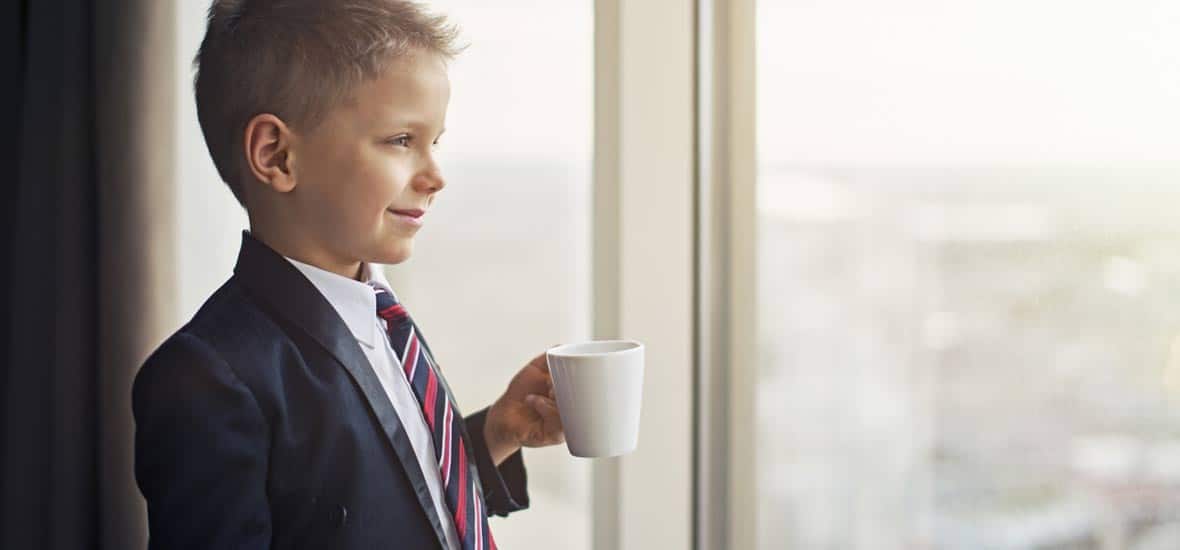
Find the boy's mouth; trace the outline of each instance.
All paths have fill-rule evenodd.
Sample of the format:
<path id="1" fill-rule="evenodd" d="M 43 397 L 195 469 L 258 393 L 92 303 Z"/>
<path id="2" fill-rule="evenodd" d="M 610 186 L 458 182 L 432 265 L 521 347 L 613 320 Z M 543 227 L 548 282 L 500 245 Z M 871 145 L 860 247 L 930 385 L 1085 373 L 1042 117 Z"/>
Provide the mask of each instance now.
<path id="1" fill-rule="evenodd" d="M 417 209 L 387 209 L 387 212 L 391 213 L 398 220 L 408 225 L 417 226 L 422 226 L 422 218 L 425 213 L 423 210 Z"/>

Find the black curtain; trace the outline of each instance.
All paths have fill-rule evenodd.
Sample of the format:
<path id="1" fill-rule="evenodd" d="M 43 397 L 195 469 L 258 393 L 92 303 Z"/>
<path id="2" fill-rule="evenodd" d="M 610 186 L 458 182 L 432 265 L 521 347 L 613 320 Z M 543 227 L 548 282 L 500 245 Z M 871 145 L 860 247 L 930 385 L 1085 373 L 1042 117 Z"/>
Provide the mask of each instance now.
<path id="1" fill-rule="evenodd" d="M 84 0 L 17 0 L 3 3 L 0 27 L 3 69 L 11 94 L 3 111 L 3 192 L 0 222 L 4 231 L 0 252 L 6 260 L 1 281 L 3 372 L 0 377 L 2 469 L 0 475 L 3 509 L 0 518 L 0 549 L 78 549 L 99 547 L 98 356 L 97 304 L 99 243 L 95 65 L 94 3 Z"/>

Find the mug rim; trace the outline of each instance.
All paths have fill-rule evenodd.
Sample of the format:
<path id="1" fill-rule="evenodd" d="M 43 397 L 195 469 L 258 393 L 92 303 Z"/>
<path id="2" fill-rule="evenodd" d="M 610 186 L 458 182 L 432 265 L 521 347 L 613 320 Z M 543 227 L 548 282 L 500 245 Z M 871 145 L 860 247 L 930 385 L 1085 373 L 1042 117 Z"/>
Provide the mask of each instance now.
<path id="1" fill-rule="evenodd" d="M 575 357 L 604 356 L 625 353 L 643 349 L 643 344 L 635 340 L 625 339 L 610 339 L 608 340 L 594 340 L 558 345 L 546 351 L 547 355 L 563 357 Z M 611 344 L 620 344 L 624 346 L 617 349 L 612 349 L 608 351 L 590 352 L 585 352 L 565 351 L 574 348 L 592 345 L 609 345 Z"/>

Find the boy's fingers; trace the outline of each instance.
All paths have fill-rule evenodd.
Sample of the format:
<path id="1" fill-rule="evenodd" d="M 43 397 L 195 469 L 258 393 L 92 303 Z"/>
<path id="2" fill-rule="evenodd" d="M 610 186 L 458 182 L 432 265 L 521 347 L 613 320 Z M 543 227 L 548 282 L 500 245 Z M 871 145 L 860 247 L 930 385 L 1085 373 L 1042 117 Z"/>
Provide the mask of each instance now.
<path id="1" fill-rule="evenodd" d="M 545 446 L 564 442 L 563 428 L 559 412 L 555 401 L 547 397 L 537 394 L 530 394 L 527 399 L 537 413 L 541 418 L 541 430 L 535 433 L 533 446 Z"/>
<path id="2" fill-rule="evenodd" d="M 549 397 L 537 394 L 532 394 L 528 396 L 528 400 L 535 410 L 545 418 L 557 418 L 560 422 L 560 415 L 555 401 Z"/>
<path id="3" fill-rule="evenodd" d="M 530 361 L 530 365 L 541 370 L 542 372 L 549 373 L 549 367 L 547 361 L 547 353 L 542 353 Z"/>
<path id="4" fill-rule="evenodd" d="M 537 367 L 543 372 L 547 374 L 549 373 L 549 351 L 546 351 L 538 356 L 528 363 Z M 551 349 L 561 345 L 559 343 L 554 343 L 556 344 L 548 347 Z"/>

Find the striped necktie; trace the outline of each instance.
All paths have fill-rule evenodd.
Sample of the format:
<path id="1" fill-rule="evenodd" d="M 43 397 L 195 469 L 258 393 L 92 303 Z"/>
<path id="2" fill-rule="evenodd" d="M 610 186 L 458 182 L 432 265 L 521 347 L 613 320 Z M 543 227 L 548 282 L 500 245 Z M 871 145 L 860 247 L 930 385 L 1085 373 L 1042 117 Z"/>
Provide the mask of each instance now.
<path id="1" fill-rule="evenodd" d="M 458 412 L 439 379 L 431 353 L 422 343 L 415 325 L 402 305 L 397 302 L 390 290 L 370 281 L 376 294 L 377 315 L 386 322 L 386 329 L 393 349 L 401 363 L 403 370 L 424 413 L 436 452 L 447 505 L 452 515 L 463 550 L 497 550 L 489 529 L 485 505 L 472 477 L 469 475 L 465 443 L 458 428 Z"/>

